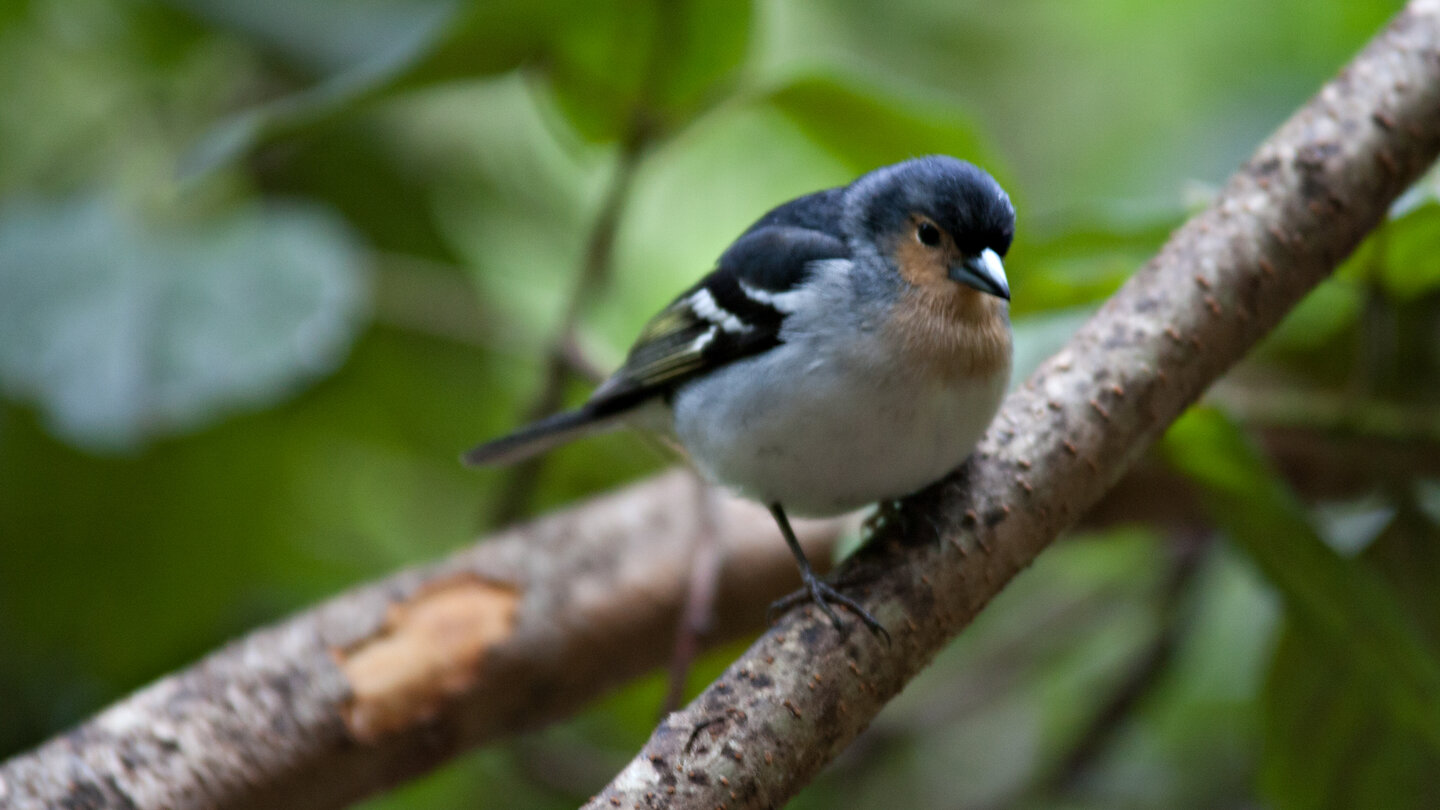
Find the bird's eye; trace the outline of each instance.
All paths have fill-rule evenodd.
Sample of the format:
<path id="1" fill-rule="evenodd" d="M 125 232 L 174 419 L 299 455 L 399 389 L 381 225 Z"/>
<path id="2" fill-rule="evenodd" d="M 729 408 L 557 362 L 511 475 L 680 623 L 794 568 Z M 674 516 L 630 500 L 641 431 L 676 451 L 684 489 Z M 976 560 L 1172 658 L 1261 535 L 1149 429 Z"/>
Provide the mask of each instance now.
<path id="1" fill-rule="evenodd" d="M 937 226 L 928 222 L 924 222 L 919 225 L 916 232 L 918 238 L 921 243 L 927 246 L 934 247 L 939 245 L 941 240 L 941 234 Z"/>

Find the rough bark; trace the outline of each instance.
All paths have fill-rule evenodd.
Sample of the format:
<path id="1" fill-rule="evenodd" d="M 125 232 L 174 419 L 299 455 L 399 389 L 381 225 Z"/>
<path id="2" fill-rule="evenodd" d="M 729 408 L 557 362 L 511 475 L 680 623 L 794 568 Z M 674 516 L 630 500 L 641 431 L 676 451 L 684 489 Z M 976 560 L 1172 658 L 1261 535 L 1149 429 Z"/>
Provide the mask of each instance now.
<path id="1" fill-rule="evenodd" d="M 675 472 L 496 536 L 433 566 L 411 570 L 347 593 L 270 628 L 261 629 L 122 700 L 78 728 L 0 766 L 0 807 L 17 810 L 48 808 L 305 808 L 338 807 L 405 780 L 469 747 L 564 716 L 607 688 L 665 663 L 684 597 L 691 539 L 697 531 L 713 529 L 723 554 L 714 631 L 718 640 L 761 626 L 767 603 L 800 584 L 791 559 L 764 509 L 729 498 L 716 499 L 713 527 L 696 520 L 695 488 L 688 473 Z M 842 524 L 836 521 L 804 521 L 796 526 L 813 559 L 821 563 Z"/>
<path id="2" fill-rule="evenodd" d="M 1262 337 L 1382 219 L 1394 198 L 1429 166 L 1440 149 L 1440 0 L 1413 0 L 1388 28 L 1269 139 L 1229 182 L 1212 205 L 1190 221 L 1056 354 L 1008 399 L 974 457 L 954 477 L 904 502 L 841 575 L 869 583 L 863 603 L 890 631 L 890 645 L 862 630 L 841 636 L 812 611 L 794 611 L 762 637 L 693 703 L 663 721 L 640 754 L 587 808 L 761 808 L 782 805 L 843 749 L 905 684 L 1059 533 L 1082 516 L 1181 412 Z"/>
<path id="3" fill-rule="evenodd" d="M 258 630 L 185 670 L 134 694 L 65 736 L 0 766 L 0 807 L 143 808 L 335 807 L 392 786 L 466 749 L 564 716 L 617 682 L 665 662 L 691 574 L 688 545 L 711 528 L 693 502 L 693 484 L 672 473 L 528 526 L 502 533 L 438 565 L 406 572 L 333 599 L 274 627 Z M 1266 444 L 1295 487 L 1315 498 L 1360 494 L 1396 472 L 1440 474 L 1440 448 L 1431 443 L 1331 436 L 1306 430 L 1279 429 L 1263 432 Z M 719 498 L 722 593 L 714 602 L 720 624 L 703 638 L 710 643 L 759 629 L 766 602 L 797 583 L 793 564 L 767 515 L 757 508 Z M 1082 522 L 1090 528 L 1137 521 L 1182 527 L 1204 525 L 1203 513 L 1185 481 L 1159 463 L 1147 463 L 1118 483 Z M 824 563 L 842 523 L 797 522 L 813 561 Z"/>
<path id="4" fill-rule="evenodd" d="M 1169 421 L 1348 252 L 1440 148 L 1436 1 L 1418 2 L 1249 162 L 1212 209 L 1185 227 L 1158 257 L 1012 399 L 966 473 L 907 504 L 850 573 L 874 577 L 867 600 L 896 638 L 888 650 L 860 632 L 841 640 L 812 617 L 792 613 L 687 710 L 668 719 L 641 756 L 601 798 L 601 806 L 771 806 L 795 792 L 1019 569 L 1098 498 Z M 262 629 L 122 701 L 68 734 L 0 766 L 0 807 L 333 808 L 400 782 L 468 747 L 563 716 L 607 687 L 664 663 L 682 602 L 689 542 L 702 528 L 689 483 L 677 473 L 492 538 L 440 564 L 406 572 L 345 594 L 271 628 Z M 717 513 L 724 560 L 714 641 L 760 626 L 766 602 L 795 584 L 793 566 L 764 511 L 727 500 Z M 1089 513 L 1100 522 L 1148 517 L 1193 521 L 1181 482 L 1142 469 Z M 1309 432 L 1286 430 L 1270 437 L 1281 459 L 1335 460 L 1334 447 Z M 1296 463 L 1302 485 L 1322 494 L 1353 485 L 1362 465 L 1330 465 L 1336 476 L 1315 476 L 1312 464 Z M 1433 467 L 1434 453 L 1397 441 L 1384 462 Z M 807 524 L 812 559 L 822 560 L 839 524 Z M 1355 458 L 1377 458 L 1369 441 Z"/>

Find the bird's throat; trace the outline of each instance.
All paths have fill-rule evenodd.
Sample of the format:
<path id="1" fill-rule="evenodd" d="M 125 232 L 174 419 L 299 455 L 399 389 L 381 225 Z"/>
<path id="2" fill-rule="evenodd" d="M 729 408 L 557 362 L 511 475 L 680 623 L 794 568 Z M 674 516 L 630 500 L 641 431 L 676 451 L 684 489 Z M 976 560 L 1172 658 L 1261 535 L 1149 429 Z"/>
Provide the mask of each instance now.
<path id="1" fill-rule="evenodd" d="M 908 355 L 916 366 L 945 377 L 986 378 L 1008 370 L 1011 360 L 1012 346 L 1007 304 L 1001 299 L 952 283 L 947 287 L 913 287 L 904 293 L 892 326 L 899 350 Z"/>

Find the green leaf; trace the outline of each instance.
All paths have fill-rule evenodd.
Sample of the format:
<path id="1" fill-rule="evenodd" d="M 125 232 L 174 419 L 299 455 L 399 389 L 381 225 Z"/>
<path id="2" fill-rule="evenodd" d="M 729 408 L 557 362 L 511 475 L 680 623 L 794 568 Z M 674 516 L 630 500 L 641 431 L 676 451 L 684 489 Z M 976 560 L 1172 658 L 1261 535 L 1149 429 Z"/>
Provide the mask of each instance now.
<path id="1" fill-rule="evenodd" d="M 142 224 L 110 198 L 97 195 L 50 201 L 18 201 L 0 210 L 0 361 L 0 384 L 9 396 L 38 404 L 54 432 L 75 444 L 96 451 L 131 449 L 152 437 L 191 430 L 227 411 L 263 407 L 286 397 L 303 382 L 333 370 L 344 357 L 355 334 L 366 296 L 360 245 L 346 226 L 324 211 L 298 204 L 277 204 L 179 228 Z"/>
<path id="2" fill-rule="evenodd" d="M 302 139 L 293 150 L 288 150 L 282 168 L 267 177 L 266 194 L 308 199 L 334 208 L 345 220 L 365 235 L 370 246 L 378 252 L 403 254 L 450 263 L 457 261 L 435 224 L 434 186 L 440 170 L 431 166 L 444 158 L 431 158 L 412 143 L 395 144 L 374 137 L 375 127 L 347 121 L 325 129 L 314 137 Z M 428 162 L 417 167 L 423 156 Z"/>
<path id="3" fill-rule="evenodd" d="M 719 97 L 721 88 L 733 77 L 746 55 L 754 13 L 750 3 L 731 0 L 629 0 L 586 5 L 555 31 L 546 69 L 549 90 L 568 121 L 585 139 L 600 142 L 622 138 L 638 113 L 651 125 L 673 131 Z"/>
<path id="4" fill-rule="evenodd" d="M 1016 241 L 1006 258 L 1007 270 L 1024 281 L 1015 285 L 1023 291 L 1012 303 L 1012 313 L 1019 315 L 1094 304 L 1111 294 L 1158 249 L 1180 219 L 1178 212 L 1161 211 L 1143 217 L 1123 213 L 1102 217 L 1090 216 L 1078 221 L 1065 220 L 1062 227 L 1048 227 L 1023 216 Z"/>
<path id="5" fill-rule="evenodd" d="M 1316 287 L 1292 310 L 1266 340 L 1264 350 L 1268 352 L 1299 352 L 1320 350 L 1354 328 L 1358 321 L 1363 304 L 1363 290 L 1348 278 L 1332 278 Z M 1327 358 L 1331 365 L 1334 359 Z"/>
<path id="6" fill-rule="evenodd" d="M 682 4 L 662 1 L 656 4 L 662 15 L 660 28 L 662 48 L 656 80 L 656 100 L 670 116 L 689 114 L 716 98 L 723 86 L 734 79 L 747 54 L 754 24 L 754 3 L 731 0 L 688 0 Z"/>
<path id="7" fill-rule="evenodd" d="M 296 4 L 270 0 L 252 5 L 206 0 L 170 0 L 226 28 L 240 32 L 319 79 L 313 85 L 228 117 L 198 142 L 182 163 L 182 174 L 193 177 L 206 174 L 269 141 L 323 123 L 383 97 L 435 83 L 497 74 L 533 62 L 543 63 L 548 83 L 559 107 L 582 136 L 602 142 L 621 136 L 641 108 L 651 123 L 676 127 L 719 96 L 716 88 L 734 73 L 746 55 L 752 14 L 751 5 L 728 0 L 638 1 L 590 4 L 569 0 L 505 0 L 460 6 L 455 0 L 371 0 L 359 5 L 340 0 Z"/>
<path id="8" fill-rule="evenodd" d="M 430 43 L 435 42 L 448 22 L 453 19 L 459 8 L 459 0 L 309 0 L 299 3 L 288 0 L 250 0 L 242 4 L 221 0 L 165 0 L 171 6 L 191 13 L 216 26 L 243 34 L 311 75 L 332 76 L 357 71 L 374 71 L 377 66 L 409 63 Z"/>
<path id="9" fill-rule="evenodd" d="M 1440 243 L 1440 204 L 1432 198 L 1426 204 L 1420 205 L 1397 219 L 1390 220 L 1372 239 L 1380 269 L 1380 278 L 1388 292 L 1402 300 L 1409 300 L 1440 289 L 1440 262 L 1435 261 L 1436 250 Z"/>
<path id="10" fill-rule="evenodd" d="M 566 15 L 567 0 L 504 0 L 460 6 L 457 0 L 371 0 L 360 5 L 342 0 L 296 3 L 268 0 L 254 5 L 209 0 L 170 0 L 226 28 L 242 33 L 267 50 L 279 52 L 318 80 L 307 87 L 232 115 L 199 140 L 182 162 L 181 174 L 192 177 L 211 172 L 273 139 L 331 120 L 367 102 L 426 85 L 494 74 L 514 68 L 542 52 L 548 35 Z"/>
<path id="11" fill-rule="evenodd" d="M 949 154 L 994 169 L 994 161 L 984 149 L 969 119 L 954 104 L 939 98 L 924 98 L 852 80 L 822 74 L 798 78 L 769 93 L 765 100 L 786 115 L 813 140 L 843 160 L 856 173 L 925 154 Z"/>
<path id="12" fill-rule="evenodd" d="M 310 87 L 238 113 L 223 121 L 203 137 L 182 161 L 182 175 L 203 175 L 233 160 L 269 138 L 318 121 L 386 88 L 437 46 L 458 10 L 456 0 L 371 0 L 360 5 L 339 0 L 298 3 L 270 0 L 247 3 L 229 3 L 216 0 L 169 0 L 173 5 L 192 12 L 217 25 L 242 33 L 273 52 L 277 52 L 320 80 Z"/>
<path id="13" fill-rule="evenodd" d="M 1234 423 L 1214 409 L 1194 409 L 1173 426 L 1162 443 L 1169 461 L 1197 484 L 1212 517 L 1250 557 L 1284 598 L 1292 625 L 1308 642 L 1331 653 L 1334 666 L 1363 686 L 1385 713 L 1375 721 L 1424 741 L 1432 753 L 1440 752 L 1440 654 L 1420 631 L 1396 592 L 1363 560 L 1343 559 L 1322 541 L 1297 498 L 1269 468 Z M 1339 725 L 1345 718 L 1330 718 Z"/>
<path id="14" fill-rule="evenodd" d="M 1282 634 L 1265 688 L 1264 752 L 1260 777 L 1262 790 L 1276 808 L 1346 808 L 1350 807 L 1429 808 L 1440 805 L 1440 757 L 1425 735 L 1404 724 L 1395 723 L 1372 686 L 1345 663 L 1343 652 L 1317 641 L 1292 625 Z M 1360 557 L 1382 575 L 1408 613 L 1426 635 L 1432 651 L 1440 647 L 1440 590 L 1435 589 L 1434 574 L 1440 570 L 1440 539 L 1435 526 L 1415 510 L 1406 507 Z"/>

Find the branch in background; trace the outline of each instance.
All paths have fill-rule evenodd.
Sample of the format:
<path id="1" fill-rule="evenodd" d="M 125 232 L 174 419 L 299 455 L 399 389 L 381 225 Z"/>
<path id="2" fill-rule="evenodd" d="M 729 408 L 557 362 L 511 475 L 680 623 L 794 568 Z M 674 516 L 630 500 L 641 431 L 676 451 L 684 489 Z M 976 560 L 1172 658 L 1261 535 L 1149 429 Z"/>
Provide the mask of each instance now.
<path id="1" fill-rule="evenodd" d="M 1009 398 L 973 458 L 956 475 L 901 504 L 843 573 L 870 585 L 861 602 L 889 629 L 893 645 L 860 631 L 842 637 L 811 610 L 793 610 L 759 640 L 692 704 L 664 720 L 639 755 L 587 807 L 757 808 L 778 806 L 792 796 L 847 745 L 903 686 L 1056 536 L 1082 516 L 1187 406 L 1267 333 L 1382 220 L 1392 202 L 1440 153 L 1440 0 L 1413 0 L 1391 25 L 1260 148 L 1206 211 L 1190 220 L 1066 345 Z"/>
<path id="2" fill-rule="evenodd" d="M 930 677 L 921 696 L 911 695 L 903 705 L 892 705 L 841 754 L 829 788 L 844 793 L 851 785 L 859 789 L 880 770 L 894 767 L 895 757 L 928 745 L 945 731 L 971 721 L 973 715 L 994 708 L 1033 688 L 1044 662 L 1070 652 L 1076 638 L 1110 621 L 1121 602 L 1110 588 L 1100 588 L 1072 598 L 1055 601 L 1023 623 L 1008 622 L 1002 638 L 988 637 L 985 645 L 971 648 L 971 656 L 961 670 L 950 664 L 947 682 L 942 685 Z M 1185 525 L 1169 534 L 1166 573 L 1156 590 L 1157 633 L 1141 645 L 1107 697 L 1102 694 L 1094 702 L 1102 707 L 1061 755 L 1007 795 L 976 805 L 990 809 L 1050 806 L 1066 796 L 1108 750 L 1118 732 L 1164 676 L 1175 651 L 1189 630 L 1191 587 L 1210 547 L 1213 531 Z"/>
<path id="3" fill-rule="evenodd" d="M 1418 3 L 1251 162 L 1217 205 L 1177 234 L 1176 240 L 1011 401 L 961 487 L 933 489 L 900 513 L 906 526 L 939 526 L 951 549 L 938 556 L 928 539 L 900 555 L 905 539 L 887 530 L 860 563 L 883 574 L 871 582 L 870 600 L 897 639 L 888 651 L 857 632 L 840 649 L 830 627 L 793 613 L 686 712 L 671 718 L 648 748 L 668 769 L 643 758 L 630 766 L 638 787 L 651 778 L 657 795 L 730 806 L 779 803 L 822 765 L 920 665 L 1061 528 L 1074 520 L 1207 381 L 1242 353 L 1382 215 L 1388 202 L 1440 149 L 1436 2 Z M 17 808 L 338 807 L 409 778 L 463 749 L 559 718 L 614 684 L 666 662 L 687 576 L 686 547 L 699 530 L 688 479 L 677 472 L 502 534 L 439 565 L 390 577 L 242 638 L 191 667 L 130 696 L 75 730 L 0 766 L 0 802 Z M 794 568 L 764 511 L 724 500 L 718 512 L 723 565 L 714 641 L 759 627 L 767 601 L 794 586 Z M 1376 442 L 1293 427 L 1265 437 L 1287 471 L 1321 464 L 1327 475 L 1306 474 L 1298 488 L 1358 486 Z M 1182 482 L 1140 469 L 1091 511 L 1097 524 L 1155 518 L 1194 521 Z M 1384 448 L 1391 469 L 1432 469 L 1440 458 L 1433 443 L 1393 441 Z M 810 524 L 805 538 L 811 559 L 825 560 L 839 523 Z M 727 778 L 730 786 L 690 782 L 690 771 Z M 698 717 L 712 722 L 685 748 Z"/>
<path id="4" fill-rule="evenodd" d="M 767 603 L 796 585 L 795 569 L 766 512 L 715 494 L 715 526 L 695 507 L 693 474 L 676 471 L 484 540 L 441 564 L 403 573 L 341 595 L 273 627 L 256 631 L 197 663 L 119 702 L 77 729 L 0 766 L 0 805 L 25 810 L 85 802 L 86 808 L 333 808 L 396 785 L 466 749 L 564 717 L 615 684 L 670 661 L 672 637 L 692 576 L 690 548 L 703 531 L 713 531 L 721 562 L 713 625 L 703 641 L 720 642 L 761 628 Z M 1375 441 L 1283 431 L 1281 441 L 1265 438 L 1282 468 L 1307 470 L 1295 483 L 1310 495 L 1337 497 L 1365 492 L 1380 479 L 1363 477 L 1371 462 L 1395 470 L 1440 471 L 1440 446 L 1406 441 L 1377 453 Z M 1185 529 L 1204 522 L 1184 479 L 1148 462 L 1116 486 L 1081 525 L 1092 528 L 1146 520 Z M 385 651 L 389 639 L 415 639 L 419 627 L 440 631 L 452 617 L 457 638 L 389 649 L 416 659 L 388 691 L 363 686 L 390 668 L 370 669 L 361 650 Z M 807 553 L 817 564 L 828 559 L 843 522 L 803 523 Z M 390 706 L 379 725 L 357 706 Z M 511 622 L 495 630 L 491 611 Z M 957 714 L 977 698 L 966 694 Z"/>
<path id="5" fill-rule="evenodd" d="M 518 354 L 523 348 L 515 336 L 520 330 L 511 325 L 511 314 L 487 309 L 475 296 L 473 286 L 466 278 L 463 268 L 402 254 L 382 253 L 377 256 L 378 266 L 375 273 L 374 318 L 377 323 L 427 337 L 493 352 Z M 570 374 L 598 384 L 606 374 L 586 356 L 573 337 L 557 347 Z"/>
<path id="6" fill-rule="evenodd" d="M 1367 495 L 1394 481 L 1405 481 L 1424 476 L 1440 476 L 1440 443 L 1423 434 L 1408 438 L 1392 434 L 1381 435 L 1268 424 L 1263 413 L 1245 422 L 1274 465 L 1283 473 L 1288 485 L 1311 502 L 1344 500 Z M 1080 528 L 1099 529 L 1115 525 L 1142 523 L 1175 530 L 1208 525 L 1209 521 L 1190 481 L 1160 461 L 1147 456 L 1084 514 Z"/>
<path id="7" fill-rule="evenodd" d="M 605 690 L 664 664 L 686 593 L 691 543 L 700 531 L 712 531 L 722 555 L 712 639 L 730 639 L 761 625 L 767 603 L 799 585 L 790 554 L 776 538 L 768 512 L 748 503 L 717 497 L 710 525 L 702 525 L 693 506 L 693 479 L 680 470 L 501 534 L 434 566 L 408 571 L 346 593 L 275 626 L 254 632 L 182 671 L 129 696 L 82 726 L 0 766 L 0 806 L 22 810 L 68 806 L 91 808 L 268 808 L 338 808 L 414 776 L 466 748 L 547 723 L 574 711 Z M 812 558 L 824 562 L 842 521 L 806 521 L 799 530 Z"/>
<path id="8" fill-rule="evenodd" d="M 953 675 L 943 686 L 932 680 L 920 702 L 910 701 L 903 708 L 893 704 L 837 758 L 835 777 L 842 794 L 849 786 L 859 789 L 880 772 L 892 767 L 896 756 L 944 736 L 947 729 L 957 728 L 1023 692 L 1047 662 L 1071 649 L 1076 639 L 1089 633 L 1121 609 L 1113 589 L 1097 589 L 1069 598 L 1057 600 L 1026 621 L 1009 625 L 999 639 L 991 638 L 964 666 L 949 673 Z"/>
<path id="9" fill-rule="evenodd" d="M 660 710 L 661 717 L 681 706 L 690 669 L 714 623 L 715 600 L 723 558 L 714 527 L 715 504 L 717 492 L 693 471 L 691 475 L 695 490 L 694 500 L 701 529 L 692 545 L 686 598 L 676 635 L 670 663 L 667 693 Z"/>

